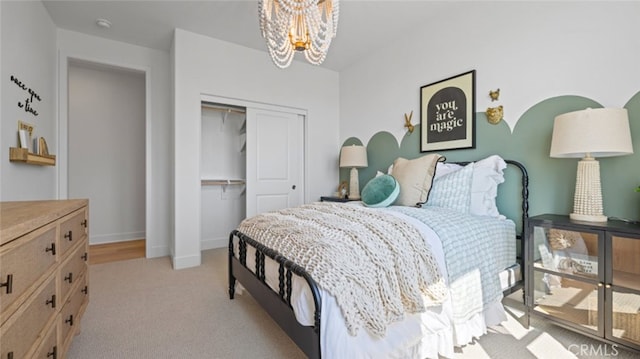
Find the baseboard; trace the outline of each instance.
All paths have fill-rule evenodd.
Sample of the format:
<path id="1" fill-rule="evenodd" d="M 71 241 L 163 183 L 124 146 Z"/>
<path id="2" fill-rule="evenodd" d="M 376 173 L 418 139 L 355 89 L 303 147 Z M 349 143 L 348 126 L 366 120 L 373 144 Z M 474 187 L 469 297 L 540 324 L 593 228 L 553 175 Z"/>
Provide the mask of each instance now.
<path id="1" fill-rule="evenodd" d="M 161 257 L 170 256 L 170 251 L 168 246 L 157 246 L 155 247 L 147 248 L 146 253 L 147 258 L 157 258 Z"/>
<path id="2" fill-rule="evenodd" d="M 178 257 L 172 257 L 173 268 L 176 270 L 194 267 L 201 265 L 201 255 L 198 253 L 197 255 Z"/>
<path id="3" fill-rule="evenodd" d="M 201 250 L 215 249 L 219 248 L 223 248 L 228 246 L 229 239 L 227 238 L 216 238 L 212 239 L 205 239 L 201 240 Z"/>
<path id="4" fill-rule="evenodd" d="M 146 238 L 146 231 L 138 231 L 136 232 L 106 234 L 96 235 L 92 234 L 90 235 L 89 244 L 91 245 L 113 243 L 120 242 L 139 239 Z"/>

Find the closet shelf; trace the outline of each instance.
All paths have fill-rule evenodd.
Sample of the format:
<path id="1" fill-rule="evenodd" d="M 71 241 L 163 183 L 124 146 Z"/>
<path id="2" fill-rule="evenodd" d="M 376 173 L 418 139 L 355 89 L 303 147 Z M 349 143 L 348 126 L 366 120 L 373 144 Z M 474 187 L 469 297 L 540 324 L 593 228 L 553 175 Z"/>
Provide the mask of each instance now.
<path id="1" fill-rule="evenodd" d="M 243 109 L 238 107 L 222 106 L 223 105 L 218 106 L 204 102 L 201 105 L 202 107 L 217 111 L 231 113 L 241 114 L 245 114 L 247 112 Z"/>
<path id="2" fill-rule="evenodd" d="M 18 148 L 10 147 L 9 158 L 11 162 L 21 162 L 26 164 L 55 166 L 56 162 L 56 155 L 49 155 L 37 154 L 29 152 L 27 148 Z"/>

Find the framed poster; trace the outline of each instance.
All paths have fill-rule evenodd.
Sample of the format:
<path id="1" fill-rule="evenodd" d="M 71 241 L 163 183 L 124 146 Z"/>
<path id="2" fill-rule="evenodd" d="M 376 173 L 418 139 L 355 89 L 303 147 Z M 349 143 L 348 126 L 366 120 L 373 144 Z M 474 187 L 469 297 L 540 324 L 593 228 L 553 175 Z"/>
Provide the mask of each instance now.
<path id="1" fill-rule="evenodd" d="M 420 87 L 421 136 L 420 140 L 421 146 L 420 151 L 425 152 L 458 149 L 475 148 L 475 70 Z"/>

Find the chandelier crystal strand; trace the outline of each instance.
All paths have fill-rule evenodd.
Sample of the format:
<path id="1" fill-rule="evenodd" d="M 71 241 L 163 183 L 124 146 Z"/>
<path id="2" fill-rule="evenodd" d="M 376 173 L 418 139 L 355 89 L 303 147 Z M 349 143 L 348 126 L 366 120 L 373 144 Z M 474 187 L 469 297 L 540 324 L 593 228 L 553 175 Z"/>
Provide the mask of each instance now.
<path id="1" fill-rule="evenodd" d="M 288 67 L 293 59 L 296 51 L 303 51 L 307 60 L 312 64 L 319 65 L 324 61 L 332 39 L 336 36 L 339 13 L 339 0 L 259 0 L 259 15 L 262 34 L 265 39 L 269 53 L 275 65 L 282 69 Z"/>

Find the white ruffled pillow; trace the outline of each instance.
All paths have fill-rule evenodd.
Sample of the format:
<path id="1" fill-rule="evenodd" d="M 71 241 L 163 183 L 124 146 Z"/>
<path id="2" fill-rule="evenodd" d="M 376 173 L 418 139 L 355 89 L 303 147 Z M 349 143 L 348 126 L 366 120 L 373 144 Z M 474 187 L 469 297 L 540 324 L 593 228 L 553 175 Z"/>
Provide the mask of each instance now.
<path id="1" fill-rule="evenodd" d="M 489 216 L 504 219 L 505 217 L 499 213 L 496 202 L 498 185 L 504 182 L 504 170 L 507 166 L 506 162 L 499 156 L 493 155 L 482 160 L 475 162 L 471 195 L 471 205 L 470 212 L 473 214 Z"/>

